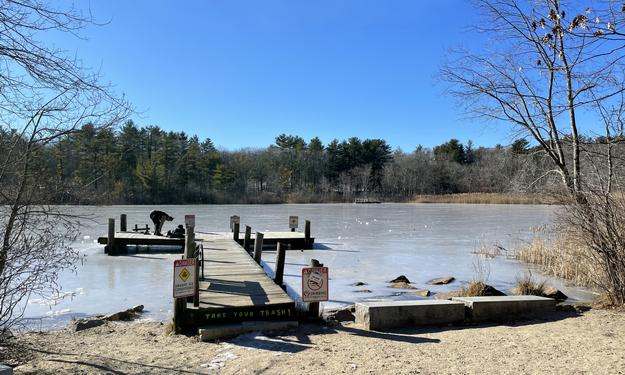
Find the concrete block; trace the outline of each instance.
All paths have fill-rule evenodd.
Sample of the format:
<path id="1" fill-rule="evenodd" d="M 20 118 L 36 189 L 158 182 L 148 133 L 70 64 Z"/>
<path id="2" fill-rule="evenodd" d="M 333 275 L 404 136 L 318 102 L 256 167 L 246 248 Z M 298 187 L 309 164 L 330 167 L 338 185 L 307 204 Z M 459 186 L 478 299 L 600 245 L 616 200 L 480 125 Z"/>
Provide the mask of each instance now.
<path id="1" fill-rule="evenodd" d="M 453 301 L 463 302 L 467 308 L 467 318 L 475 322 L 486 321 L 496 321 L 514 319 L 521 317 L 537 316 L 555 312 L 556 301 L 552 299 L 535 296 L 523 295 L 521 296 L 474 297 L 452 297 Z"/>
<path id="2" fill-rule="evenodd" d="M 435 325 L 445 324 L 464 321 L 465 315 L 465 308 L 464 303 L 445 300 L 420 300 L 416 301 L 363 302 L 356 304 L 356 323 L 364 325 L 366 329 L 375 330 L 381 330 L 389 328 L 395 328 L 412 326 Z"/>
<path id="3" fill-rule="evenodd" d="M 0 375 L 13 375 L 13 368 L 9 366 L 2 364 L 0 364 Z"/>
<path id="4" fill-rule="evenodd" d="M 297 329 L 298 325 L 298 321 L 248 321 L 244 322 L 228 324 L 224 324 L 199 328 L 199 334 L 202 341 L 214 340 L 220 338 L 225 338 L 234 337 L 246 333 L 258 331 L 266 332 L 273 331 L 284 331 Z"/>

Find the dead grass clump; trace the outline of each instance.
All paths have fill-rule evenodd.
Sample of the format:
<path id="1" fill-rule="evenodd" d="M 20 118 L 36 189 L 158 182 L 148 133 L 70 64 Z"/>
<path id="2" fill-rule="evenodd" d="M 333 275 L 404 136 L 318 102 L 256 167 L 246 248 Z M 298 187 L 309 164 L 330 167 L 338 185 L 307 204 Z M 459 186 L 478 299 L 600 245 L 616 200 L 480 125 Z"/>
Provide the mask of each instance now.
<path id="1" fill-rule="evenodd" d="M 506 295 L 495 288 L 480 281 L 473 281 L 466 286 L 462 288 L 458 291 L 458 297 L 468 297 L 491 296 L 499 296 Z"/>
<path id="2" fill-rule="evenodd" d="M 531 273 L 526 273 L 522 278 L 517 278 L 517 282 L 515 286 L 512 290 L 513 294 L 520 295 L 527 295 L 544 296 L 545 293 L 546 283 L 545 281 L 537 282 L 532 279 Z"/>

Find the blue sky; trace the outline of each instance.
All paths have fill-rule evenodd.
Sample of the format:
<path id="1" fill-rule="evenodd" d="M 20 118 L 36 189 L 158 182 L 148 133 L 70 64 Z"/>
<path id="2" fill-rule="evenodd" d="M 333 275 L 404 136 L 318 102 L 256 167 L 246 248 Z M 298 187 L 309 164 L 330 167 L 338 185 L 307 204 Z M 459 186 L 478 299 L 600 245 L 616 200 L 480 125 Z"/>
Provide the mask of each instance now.
<path id="1" fill-rule="evenodd" d="M 83 30 L 84 41 L 62 35 L 52 37 L 55 44 L 80 57 L 85 65 L 96 68 L 143 113 L 134 120 L 141 125 L 158 125 L 167 130 L 175 130 L 210 138 L 222 148 L 267 147 L 279 133 L 297 134 L 307 139 L 318 136 L 326 143 L 334 138 L 343 139 L 351 136 L 386 139 L 391 145 L 409 151 L 419 144 L 433 146 L 454 137 L 466 142 L 470 139 L 480 146 L 511 143 L 509 128 L 465 119 L 454 99 L 444 94 L 445 87 L 436 76 L 449 48 L 474 45 L 478 42 L 465 30 L 477 18 L 467 1 L 431 1 L 231 1 L 221 0 L 180 2 L 168 1 L 122 1 L 78 2 L 78 7 L 89 8 L 98 21 L 109 21 L 106 25 Z"/>

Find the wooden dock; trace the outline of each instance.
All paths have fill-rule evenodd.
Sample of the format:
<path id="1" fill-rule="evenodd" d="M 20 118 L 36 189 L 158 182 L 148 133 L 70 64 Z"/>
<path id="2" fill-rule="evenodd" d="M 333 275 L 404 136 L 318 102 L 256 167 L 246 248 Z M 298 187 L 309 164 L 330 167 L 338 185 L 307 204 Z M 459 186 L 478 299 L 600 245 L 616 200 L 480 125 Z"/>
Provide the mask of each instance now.
<path id="1" fill-rule="evenodd" d="M 250 226 L 245 226 L 245 231 L 241 233 L 238 221 L 232 224 L 232 232 L 209 232 L 195 231 L 195 218 L 191 215 L 185 216 L 186 231 L 185 238 L 171 238 L 142 233 L 126 231 L 126 215 L 122 214 L 120 218 L 120 231 L 115 232 L 115 219 L 109 218 L 108 236 L 98 238 L 98 243 L 106 245 L 105 250 L 109 255 L 128 255 L 130 246 L 134 246 L 134 251 L 149 250 L 152 246 L 167 247 L 158 250 L 183 253 L 183 258 L 196 258 L 196 288 L 192 297 L 182 297 L 174 299 L 174 328 L 177 333 L 198 331 L 203 339 L 212 339 L 243 330 L 294 326 L 299 318 L 295 308 L 295 302 L 288 296 L 282 283 L 287 249 L 311 249 L 314 243 L 310 228 L 310 221 L 306 220 L 303 233 L 294 231 L 296 224 L 291 232 L 262 232 L 252 233 Z M 268 277 L 260 264 L 263 248 L 277 248 L 276 270 L 275 281 Z M 187 276 L 177 275 L 186 282 Z"/>
<path id="2" fill-rule="evenodd" d="M 262 267 L 236 242 L 232 239 L 223 239 L 216 238 L 203 240 L 204 268 L 204 278 L 200 278 L 199 287 L 199 306 L 194 306 L 193 302 L 187 300 L 183 313 L 177 316 L 177 322 L 183 331 L 192 331 L 204 326 L 218 325 L 226 323 L 235 323 L 247 321 L 293 321 L 297 320 L 294 302 L 282 288 L 266 275 Z"/>

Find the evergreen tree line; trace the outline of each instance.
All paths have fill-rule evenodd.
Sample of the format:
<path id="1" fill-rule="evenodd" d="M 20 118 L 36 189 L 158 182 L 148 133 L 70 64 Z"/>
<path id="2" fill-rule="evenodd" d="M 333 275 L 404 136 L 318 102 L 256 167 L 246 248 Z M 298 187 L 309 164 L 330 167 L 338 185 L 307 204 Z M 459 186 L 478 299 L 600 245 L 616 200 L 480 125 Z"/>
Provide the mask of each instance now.
<path id="1" fill-rule="evenodd" d="M 119 130 L 95 127 L 89 124 L 38 151 L 41 188 L 49 190 L 50 203 L 89 204 L 143 204 L 329 202 L 350 201 L 358 197 L 370 197 L 383 200 L 406 201 L 419 194 L 442 194 L 476 192 L 539 192 L 554 184 L 547 178 L 540 178 L 547 164 L 543 156 L 533 151 L 525 140 L 518 140 L 508 147 L 477 148 L 470 142 L 465 145 L 455 139 L 430 149 L 418 145 L 412 153 L 394 149 L 383 139 L 361 139 L 354 137 L 342 141 L 334 140 L 325 146 L 318 137 L 307 141 L 298 136 L 282 134 L 275 138 L 275 144 L 263 149 L 218 150 L 210 139 L 200 140 L 197 136 L 165 131 L 156 126 L 139 127 L 129 120 Z M 9 143 L 17 135 L 1 133 L 2 142 Z"/>

